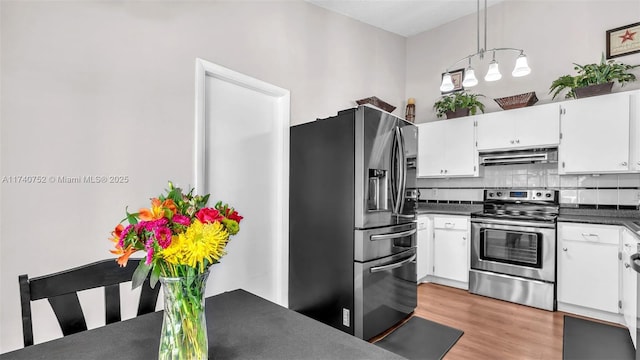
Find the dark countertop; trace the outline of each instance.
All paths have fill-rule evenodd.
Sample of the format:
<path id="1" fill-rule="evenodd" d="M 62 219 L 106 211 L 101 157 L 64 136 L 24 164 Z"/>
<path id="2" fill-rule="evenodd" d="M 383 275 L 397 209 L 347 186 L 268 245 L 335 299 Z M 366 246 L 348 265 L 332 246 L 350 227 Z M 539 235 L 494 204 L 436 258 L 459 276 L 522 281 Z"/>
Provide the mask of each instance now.
<path id="1" fill-rule="evenodd" d="M 634 210 L 610 210 L 588 209 L 583 209 L 561 208 L 558 218 L 558 222 L 567 222 L 586 223 L 624 226 L 640 237 L 640 211 Z"/>
<path id="2" fill-rule="evenodd" d="M 467 216 L 472 213 L 482 211 L 482 204 L 455 204 L 423 203 L 419 203 L 417 211 L 416 210 L 417 215 L 428 214 L 439 214 L 456 215 Z"/>
<path id="3" fill-rule="evenodd" d="M 384 349 L 242 290 L 236 290 L 211 297 L 206 299 L 206 313 L 209 344 L 209 359 L 385 359 L 404 359 Z M 97 359 L 157 359 L 160 332 L 162 323 L 162 311 L 140 316 L 124 321 L 111 324 L 0 355 L 0 359 L 65 359 L 81 359 L 86 360 Z"/>

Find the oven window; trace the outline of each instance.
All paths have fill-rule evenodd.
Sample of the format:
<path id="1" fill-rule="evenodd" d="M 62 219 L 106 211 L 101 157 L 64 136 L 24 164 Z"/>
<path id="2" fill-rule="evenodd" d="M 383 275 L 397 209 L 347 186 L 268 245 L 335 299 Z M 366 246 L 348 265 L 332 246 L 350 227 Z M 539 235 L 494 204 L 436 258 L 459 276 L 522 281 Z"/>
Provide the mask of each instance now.
<path id="1" fill-rule="evenodd" d="M 485 229 L 480 230 L 480 259 L 504 263 L 538 268 L 542 267 L 542 233 L 522 232 L 509 230 Z"/>

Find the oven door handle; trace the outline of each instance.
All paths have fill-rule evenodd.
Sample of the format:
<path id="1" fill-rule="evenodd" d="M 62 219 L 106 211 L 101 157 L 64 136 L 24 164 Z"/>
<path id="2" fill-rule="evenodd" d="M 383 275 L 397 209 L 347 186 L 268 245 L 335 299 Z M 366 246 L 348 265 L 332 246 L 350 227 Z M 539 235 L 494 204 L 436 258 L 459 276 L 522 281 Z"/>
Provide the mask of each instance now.
<path id="1" fill-rule="evenodd" d="M 471 223 L 492 225 L 515 226 L 521 226 L 543 228 L 556 228 L 556 223 L 531 222 L 523 221 L 508 219 L 501 219 L 479 218 L 475 218 L 471 217 Z"/>
<path id="2" fill-rule="evenodd" d="M 398 238 L 412 235 L 416 233 L 418 229 L 413 229 L 409 230 L 400 232 L 387 234 L 373 235 L 370 236 L 370 240 L 372 241 L 385 240 Z"/>
<path id="3" fill-rule="evenodd" d="M 416 259 L 417 255 L 418 254 L 415 254 L 410 257 L 399 262 L 381 266 L 374 267 L 370 268 L 370 272 L 372 273 L 389 270 L 401 267 L 406 264 Z"/>

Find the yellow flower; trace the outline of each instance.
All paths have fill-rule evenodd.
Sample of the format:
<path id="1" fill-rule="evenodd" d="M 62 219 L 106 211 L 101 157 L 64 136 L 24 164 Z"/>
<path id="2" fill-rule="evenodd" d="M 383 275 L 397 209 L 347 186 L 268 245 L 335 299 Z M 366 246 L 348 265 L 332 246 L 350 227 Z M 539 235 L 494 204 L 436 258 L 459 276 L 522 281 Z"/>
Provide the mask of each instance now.
<path id="1" fill-rule="evenodd" d="M 225 228 L 220 222 L 216 221 L 212 223 L 202 223 L 196 219 L 186 230 L 185 232 L 173 237 L 171 245 L 161 251 L 160 254 L 169 263 L 174 265 L 181 264 L 187 265 L 194 268 L 198 268 L 200 272 L 203 272 L 205 267 L 205 259 L 210 264 L 216 263 L 221 257 L 225 255 L 225 248 L 229 238 L 229 234 Z"/>

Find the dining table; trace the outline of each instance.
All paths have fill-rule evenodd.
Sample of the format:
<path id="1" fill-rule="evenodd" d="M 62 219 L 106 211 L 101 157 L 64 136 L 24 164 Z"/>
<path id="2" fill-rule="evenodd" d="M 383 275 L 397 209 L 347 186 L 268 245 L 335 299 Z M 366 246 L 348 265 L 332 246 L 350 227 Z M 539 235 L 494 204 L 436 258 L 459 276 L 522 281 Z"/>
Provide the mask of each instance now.
<path id="1" fill-rule="evenodd" d="M 238 289 L 205 298 L 209 359 L 379 359 L 390 360 L 403 358 L 382 348 L 241 289 Z M 159 342 L 164 312 L 158 311 L 125 320 L 1 354 L 0 360 L 73 359 L 91 360 L 118 359 L 157 359 Z"/>

